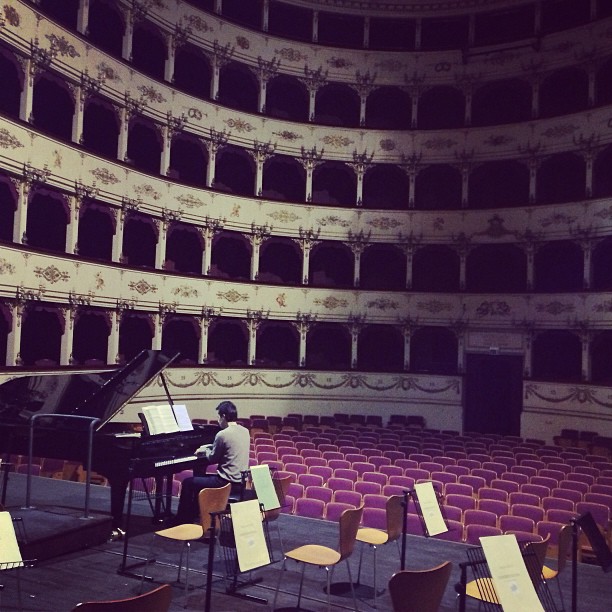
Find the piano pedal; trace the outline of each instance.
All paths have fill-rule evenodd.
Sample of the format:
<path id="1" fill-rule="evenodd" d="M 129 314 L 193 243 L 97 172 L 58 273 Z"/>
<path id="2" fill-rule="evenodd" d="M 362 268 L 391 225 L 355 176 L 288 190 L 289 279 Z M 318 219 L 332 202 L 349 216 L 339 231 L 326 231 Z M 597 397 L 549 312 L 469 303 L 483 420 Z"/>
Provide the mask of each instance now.
<path id="1" fill-rule="evenodd" d="M 123 539 L 125 535 L 125 531 L 120 528 L 117 528 L 112 531 L 108 541 L 111 542 L 119 541 L 123 540 Z"/>

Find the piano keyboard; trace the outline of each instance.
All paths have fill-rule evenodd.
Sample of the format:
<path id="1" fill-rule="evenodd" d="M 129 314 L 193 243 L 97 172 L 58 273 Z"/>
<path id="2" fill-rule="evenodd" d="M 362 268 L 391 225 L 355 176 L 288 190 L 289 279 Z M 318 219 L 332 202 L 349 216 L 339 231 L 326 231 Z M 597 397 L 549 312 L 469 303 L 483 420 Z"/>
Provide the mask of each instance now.
<path id="1" fill-rule="evenodd" d="M 194 461 L 200 458 L 196 455 L 192 455 L 183 457 L 171 458 L 157 461 L 153 464 L 156 468 L 183 463 Z"/>

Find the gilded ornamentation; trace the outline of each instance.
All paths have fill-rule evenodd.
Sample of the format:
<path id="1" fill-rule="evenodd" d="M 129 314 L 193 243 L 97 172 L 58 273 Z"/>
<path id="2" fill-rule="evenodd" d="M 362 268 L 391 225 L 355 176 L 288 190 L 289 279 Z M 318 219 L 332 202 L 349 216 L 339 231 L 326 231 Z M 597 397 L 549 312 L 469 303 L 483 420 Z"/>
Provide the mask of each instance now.
<path id="1" fill-rule="evenodd" d="M 134 192 L 141 196 L 149 197 L 155 200 L 159 200 L 161 197 L 161 193 L 157 192 L 151 185 L 145 184 L 147 185 L 141 185 L 134 188 Z"/>
<path id="2" fill-rule="evenodd" d="M 277 295 L 276 300 L 275 300 L 280 307 L 286 307 L 286 294 L 282 293 Z"/>
<path id="3" fill-rule="evenodd" d="M 248 293 L 241 293 L 234 289 L 223 292 L 217 292 L 217 297 L 221 299 L 225 300 L 231 303 L 236 303 L 242 301 L 248 301 L 249 297 Z"/>
<path id="4" fill-rule="evenodd" d="M 339 58 L 334 56 L 327 60 L 327 64 L 328 64 L 334 68 L 341 69 L 351 68 L 354 64 L 348 60 L 344 58 Z"/>
<path id="5" fill-rule="evenodd" d="M 0 259 L 0 274 L 14 274 L 16 269 L 14 265 L 5 259 Z"/>
<path id="6" fill-rule="evenodd" d="M 199 16 L 195 15 L 190 15 L 187 19 L 190 28 L 197 31 L 202 33 L 211 31 L 212 33 L 213 30 L 204 19 Z"/>
<path id="7" fill-rule="evenodd" d="M 484 143 L 490 146 L 500 146 L 508 144 L 514 141 L 515 139 L 510 137 L 506 135 L 491 135 L 485 139 Z"/>
<path id="8" fill-rule="evenodd" d="M 20 148 L 24 146 L 20 141 L 5 128 L 0 128 L 0 147 L 5 149 L 10 148 L 14 149 L 16 148 Z"/>
<path id="9" fill-rule="evenodd" d="M 354 144 L 354 141 L 346 137 L 338 135 L 327 135 L 320 139 L 324 144 L 337 148 L 350 146 L 350 144 Z"/>
<path id="10" fill-rule="evenodd" d="M 548 129 L 542 132 L 542 135 L 549 138 L 561 138 L 569 135 L 575 132 L 581 128 L 576 125 L 569 123 L 565 124 L 559 124 Z"/>
<path id="11" fill-rule="evenodd" d="M 398 302 L 391 300 L 387 298 L 382 298 L 370 301 L 366 304 L 370 308 L 376 308 L 380 310 L 385 310 L 389 309 L 394 310 L 398 310 L 399 306 Z"/>
<path id="12" fill-rule="evenodd" d="M 54 34 L 48 34 L 44 36 L 50 41 L 51 48 L 63 56 L 67 55 L 72 58 L 79 57 L 81 56 L 76 50 L 74 46 L 64 37 L 59 37 Z"/>
<path id="13" fill-rule="evenodd" d="M 5 4 L 3 7 L 4 14 L 6 21 L 12 26 L 17 28 L 20 24 L 20 18 L 19 14 L 16 9 L 12 6 Z"/>
<path id="14" fill-rule="evenodd" d="M 284 48 L 280 49 L 275 49 L 275 53 L 285 60 L 289 62 L 295 62 L 306 61 L 308 58 L 308 56 L 304 54 L 299 50 L 291 48 Z"/>
<path id="15" fill-rule="evenodd" d="M 452 307 L 450 303 L 434 299 L 426 302 L 417 302 L 417 309 L 425 311 L 431 314 L 438 314 L 445 311 L 451 311 Z"/>
<path id="16" fill-rule="evenodd" d="M 423 146 L 428 149 L 433 150 L 441 150 L 447 148 L 451 148 L 459 143 L 449 138 L 437 137 L 436 138 L 432 138 L 423 142 Z"/>
<path id="17" fill-rule="evenodd" d="M 550 216 L 545 218 L 540 221 L 540 225 L 543 227 L 547 227 L 553 225 L 566 224 L 568 225 L 575 222 L 577 219 L 577 217 L 568 215 L 561 213 L 554 213 Z"/>
<path id="18" fill-rule="evenodd" d="M 303 139 L 303 136 L 294 132 L 288 131 L 289 130 L 284 130 L 280 132 L 273 132 L 273 135 L 278 135 L 281 139 L 290 141 L 294 141 L 299 139 Z"/>
<path id="19" fill-rule="evenodd" d="M 541 400 L 555 404 L 566 403 L 572 401 L 576 401 L 582 404 L 595 404 L 609 408 L 612 408 L 612 403 L 608 402 L 604 402 L 598 399 L 595 390 L 588 387 L 579 387 L 569 388 L 565 394 L 561 396 L 556 392 L 556 388 L 551 390 L 550 395 L 546 395 L 539 390 L 542 386 L 535 384 L 528 384 L 525 388 L 525 399 L 529 399 L 531 396 L 535 396 Z"/>
<path id="20" fill-rule="evenodd" d="M 555 301 L 545 304 L 536 304 L 536 311 L 540 313 L 545 313 L 553 315 L 557 315 L 571 313 L 575 311 L 575 306 L 572 304 L 564 304 L 559 301 Z"/>
<path id="21" fill-rule="evenodd" d="M 176 296 L 184 298 L 197 298 L 199 294 L 198 293 L 197 289 L 191 287 L 187 285 L 183 285 L 173 289 L 171 293 Z"/>
<path id="22" fill-rule="evenodd" d="M 331 226 L 350 227 L 350 222 L 338 216 L 333 215 L 329 215 L 329 216 L 317 219 L 317 223 L 322 226 Z"/>
<path id="23" fill-rule="evenodd" d="M 188 208 L 195 208 L 203 206 L 204 202 L 191 194 L 185 194 L 176 197 L 176 200 L 180 202 L 183 205 Z"/>
<path id="24" fill-rule="evenodd" d="M 442 231 L 444 229 L 445 221 L 443 217 L 438 217 L 434 219 L 433 224 L 433 228 L 438 231 Z"/>
<path id="25" fill-rule="evenodd" d="M 69 280 L 70 276 L 68 272 L 64 272 L 60 270 L 54 265 L 51 265 L 45 268 L 37 267 L 34 269 L 34 273 L 37 278 L 42 278 L 48 282 L 54 284 L 61 281 L 65 281 Z"/>
<path id="26" fill-rule="evenodd" d="M 56 149 L 52 152 L 53 158 L 53 166 L 56 168 L 61 168 L 62 166 L 62 155 L 60 151 L 61 150 Z"/>
<path id="27" fill-rule="evenodd" d="M 190 107 L 187 112 L 187 116 L 191 119 L 195 119 L 199 121 L 203 118 L 204 114 L 202 111 L 194 107 Z"/>
<path id="28" fill-rule="evenodd" d="M 612 218 L 612 207 L 608 207 L 601 210 L 594 214 L 594 216 L 598 217 L 605 220 Z M 575 218 L 572 219 L 575 220 Z"/>
<path id="29" fill-rule="evenodd" d="M 245 50 L 250 48 L 250 43 L 248 39 L 246 37 L 242 36 L 237 36 L 236 38 L 236 42 L 238 47 Z"/>
<path id="30" fill-rule="evenodd" d="M 160 92 L 157 91 L 154 87 L 145 85 L 141 85 L 137 87 L 141 94 L 141 99 L 151 102 L 162 103 L 167 101 Z"/>
<path id="31" fill-rule="evenodd" d="M 238 132 L 252 132 L 255 128 L 251 124 L 239 118 L 235 119 L 231 118 L 224 121 L 229 128 L 234 129 Z"/>
<path id="32" fill-rule="evenodd" d="M 508 234 L 512 235 L 516 235 L 516 232 L 511 231 L 505 228 L 504 225 L 505 222 L 503 218 L 496 214 L 492 218 L 488 219 L 488 226 L 483 232 L 477 232 L 473 235 L 485 235 L 494 238 L 499 238 Z"/>
<path id="33" fill-rule="evenodd" d="M 386 230 L 395 228 L 399 226 L 403 225 L 403 223 L 392 218 L 386 217 L 379 217 L 372 220 L 366 223 L 366 224 L 381 230 Z"/>
<path id="34" fill-rule="evenodd" d="M 102 273 L 98 272 L 95 276 L 95 285 L 96 289 L 100 290 L 105 287 L 105 282 Z"/>
<path id="35" fill-rule="evenodd" d="M 374 64 L 375 67 L 390 72 L 397 72 L 402 70 L 406 68 L 406 65 L 398 60 L 388 59 L 390 60 L 385 60 Z"/>
<path id="36" fill-rule="evenodd" d="M 104 62 L 100 62 L 96 67 L 98 71 L 98 79 L 105 80 L 121 82 L 122 80 L 119 75 L 114 69 L 113 67 L 109 65 Z"/>
<path id="37" fill-rule="evenodd" d="M 396 144 L 394 140 L 390 139 L 384 139 L 379 142 L 379 144 L 380 148 L 385 151 L 392 151 L 396 149 Z"/>
<path id="38" fill-rule="evenodd" d="M 299 219 L 298 215 L 292 212 L 289 212 L 285 210 L 280 210 L 269 214 L 268 216 L 274 220 L 278 222 L 285 223 L 293 222 Z"/>
<path id="39" fill-rule="evenodd" d="M 492 300 L 490 301 L 485 301 L 480 304 L 476 310 L 476 314 L 478 317 L 493 316 L 506 317 L 510 315 L 511 311 L 510 307 L 507 302 L 499 300 Z"/>
<path id="40" fill-rule="evenodd" d="M 241 206 L 238 204 L 234 204 L 234 205 L 230 214 L 233 217 L 239 217 L 240 215 Z"/>
<path id="41" fill-rule="evenodd" d="M 606 313 L 612 312 L 612 300 L 605 300 L 599 304 L 593 306 L 593 309 L 595 312 Z"/>
<path id="42" fill-rule="evenodd" d="M 317 298 L 313 300 L 314 304 L 323 306 L 324 308 L 332 310 L 336 308 L 342 307 L 346 307 L 348 305 L 348 301 L 343 298 L 341 299 L 334 296 L 329 296 L 323 299 Z"/>
<path id="43" fill-rule="evenodd" d="M 130 282 L 128 285 L 129 289 L 133 290 L 142 295 L 146 295 L 148 293 L 153 293 L 157 292 L 157 286 L 151 284 L 143 279 L 138 280 L 140 281 L 134 282 Z"/>
<path id="44" fill-rule="evenodd" d="M 104 184 L 118 184 L 119 180 L 112 172 L 105 168 L 95 168 L 89 172 L 100 182 Z"/>

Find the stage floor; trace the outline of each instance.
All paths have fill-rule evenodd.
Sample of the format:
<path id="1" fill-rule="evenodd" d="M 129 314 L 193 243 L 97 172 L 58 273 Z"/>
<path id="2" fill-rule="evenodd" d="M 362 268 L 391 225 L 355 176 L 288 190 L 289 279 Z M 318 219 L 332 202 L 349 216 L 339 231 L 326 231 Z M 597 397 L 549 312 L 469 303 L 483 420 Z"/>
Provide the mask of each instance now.
<path id="1" fill-rule="evenodd" d="M 138 593 L 141 581 L 117 573 L 122 559 L 123 545 L 121 541 L 99 543 L 83 550 L 37 563 L 33 568 L 20 570 L 23 610 L 52 612 L 68 611 L 80 601 L 128 597 Z M 407 535 L 406 569 L 424 569 L 448 560 L 453 561 L 453 570 L 441 607 L 443 612 L 456 612 L 457 606 L 454 584 L 460 579 L 458 564 L 467 560 L 466 545 Z M 578 611 L 583 612 L 608 612 L 612 603 L 612 573 L 605 574 L 598 566 L 579 564 L 578 581 Z M 278 522 L 286 550 L 304 543 L 318 543 L 336 547 L 338 536 L 337 525 L 332 522 L 282 515 Z M 84 488 L 82 484 L 38 478 L 34 482 L 32 499 L 37 506 L 51 506 L 78 510 L 84 501 Z M 196 587 L 186 594 L 182 585 L 174 586 L 171 610 L 204 610 L 205 594 L 204 586 L 208 547 L 196 544 L 192 549 L 191 564 L 194 571 L 190 582 Z M 270 609 L 268 605 L 256 603 L 227 595 L 222 580 L 224 563 L 215 560 L 212 605 L 213 612 L 251 612 Z M 154 549 L 158 564 L 150 566 L 148 573 L 155 581 L 145 583 L 150 589 L 158 583 L 175 581 L 180 546 L 159 545 Z M 153 527 L 147 502 L 138 502 L 135 509 L 136 535 L 129 540 L 129 557 L 145 557 L 149 551 Z M 326 610 L 325 571 L 310 568 L 306 570 L 302 609 L 317 612 Z M 252 572 L 253 576 L 262 580 L 258 585 L 245 588 L 241 592 L 272 601 L 279 576 L 280 562 Z M 298 566 L 290 561 L 282 577 L 277 609 L 291 609 L 296 606 L 299 581 Z M 377 554 L 379 587 L 385 587 L 390 576 L 399 569 L 399 556 L 396 544 L 380 547 Z M 18 610 L 16 571 L 0 572 L 0 583 L 6 585 L 1 595 L 0 609 L 4 610 Z M 25 478 L 12 474 L 7 501 L 8 509 L 16 515 L 25 498 Z M 91 511 L 103 513 L 108 511 L 109 491 L 104 487 L 92 486 Z M 363 585 L 372 585 L 372 552 L 365 550 L 361 581 Z M 571 564 L 560 577 L 567 611 L 571 602 Z M 371 589 L 361 589 L 358 593 L 360 610 L 372 610 L 373 600 L 369 597 Z M 352 610 L 352 598 L 333 595 L 333 610 Z M 378 599 L 378 610 L 390 611 L 392 606 L 387 590 Z M 346 564 L 341 564 L 333 576 L 333 582 L 347 581 Z M 278 535 L 274 526 L 270 531 L 275 557 L 280 558 Z M 358 545 L 350 563 L 354 578 L 357 572 L 359 549 Z M 557 585 L 551 584 L 551 592 L 558 602 Z M 467 609 L 477 610 L 477 604 L 470 603 Z"/>

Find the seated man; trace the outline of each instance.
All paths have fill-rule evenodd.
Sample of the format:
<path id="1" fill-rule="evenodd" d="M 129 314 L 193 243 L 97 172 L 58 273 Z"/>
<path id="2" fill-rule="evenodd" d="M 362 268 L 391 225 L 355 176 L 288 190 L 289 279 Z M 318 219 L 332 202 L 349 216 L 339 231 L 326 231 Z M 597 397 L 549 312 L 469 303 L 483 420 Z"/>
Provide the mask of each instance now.
<path id="1" fill-rule="evenodd" d="M 248 429 L 237 423 L 237 408 L 231 401 L 222 401 L 217 408 L 219 425 L 222 429 L 217 434 L 212 445 L 205 445 L 197 449 L 196 454 L 204 457 L 212 464 L 217 464 L 217 473 L 194 476 L 183 480 L 177 513 L 172 523 L 177 524 L 193 522 L 199 514 L 198 499 L 199 492 L 205 488 L 219 488 L 231 482 L 233 490 L 242 486 L 242 472 L 248 470 L 249 463 L 250 434 Z"/>

